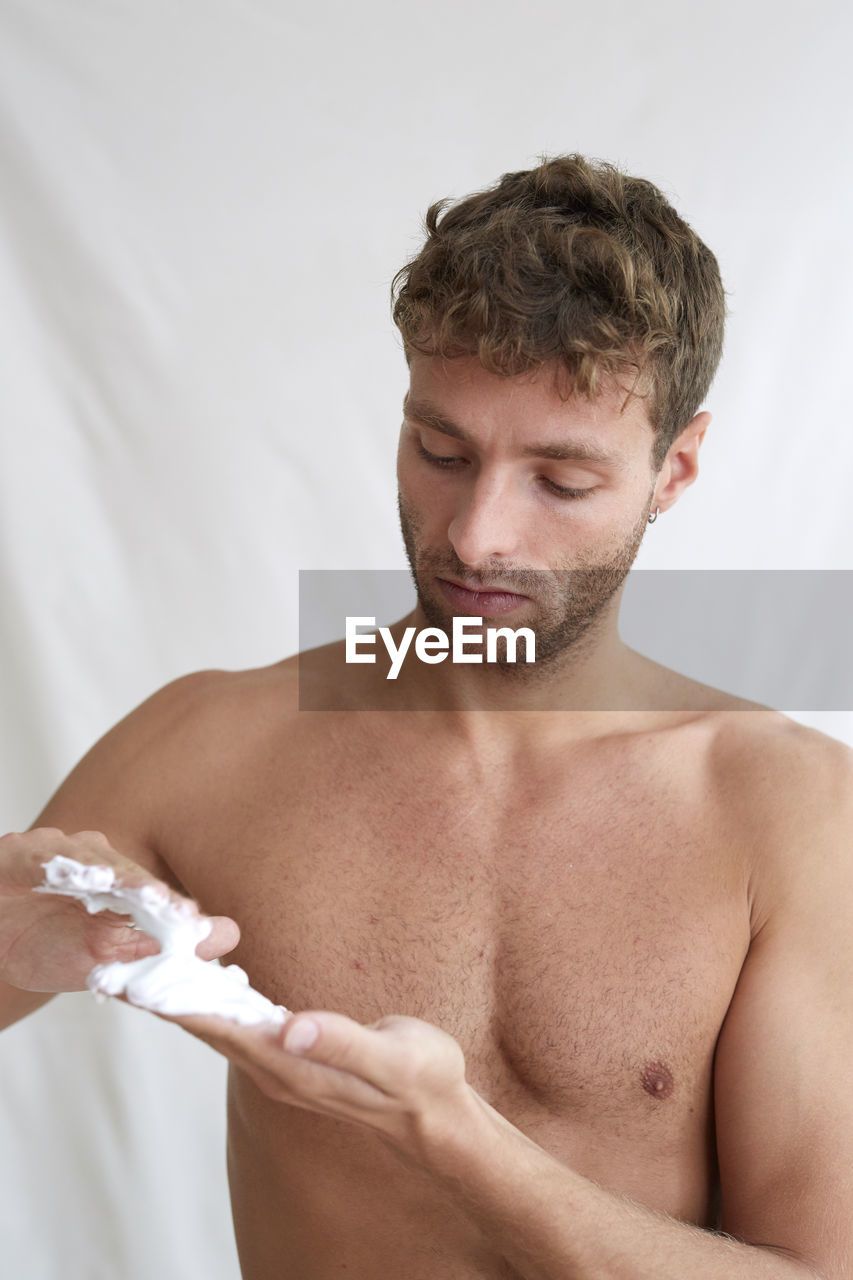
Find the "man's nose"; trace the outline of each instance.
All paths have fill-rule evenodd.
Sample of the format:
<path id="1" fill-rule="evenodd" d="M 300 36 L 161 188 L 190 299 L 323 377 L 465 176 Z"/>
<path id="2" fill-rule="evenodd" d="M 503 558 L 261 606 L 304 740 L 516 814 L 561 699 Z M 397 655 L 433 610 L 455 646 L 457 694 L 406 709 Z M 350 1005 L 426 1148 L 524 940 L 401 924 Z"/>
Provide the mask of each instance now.
<path id="1" fill-rule="evenodd" d="M 518 557 L 520 540 L 517 531 L 517 521 L 514 517 L 512 497 L 507 487 L 496 482 L 494 478 L 480 477 L 468 491 L 450 524 L 448 531 L 449 540 L 460 560 L 472 568 L 496 558 L 512 559 Z"/>

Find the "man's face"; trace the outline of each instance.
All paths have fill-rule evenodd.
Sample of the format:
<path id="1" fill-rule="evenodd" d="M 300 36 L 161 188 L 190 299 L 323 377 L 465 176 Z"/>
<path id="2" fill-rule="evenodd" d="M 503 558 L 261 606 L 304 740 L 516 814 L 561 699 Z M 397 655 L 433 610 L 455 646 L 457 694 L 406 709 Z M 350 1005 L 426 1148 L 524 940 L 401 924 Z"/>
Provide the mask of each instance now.
<path id="1" fill-rule="evenodd" d="M 399 501 L 402 532 L 423 612 L 431 624 L 449 631 L 454 614 L 478 615 L 514 629 L 530 625 L 536 632 L 537 666 L 564 651 L 594 624 L 628 573 L 643 536 L 656 477 L 650 465 L 654 433 L 641 399 L 633 398 L 621 413 L 626 389 L 609 382 L 595 400 L 561 398 L 552 367 L 508 379 L 486 372 L 475 358 L 461 357 L 448 360 L 416 354 L 412 359 L 398 454 Z"/>

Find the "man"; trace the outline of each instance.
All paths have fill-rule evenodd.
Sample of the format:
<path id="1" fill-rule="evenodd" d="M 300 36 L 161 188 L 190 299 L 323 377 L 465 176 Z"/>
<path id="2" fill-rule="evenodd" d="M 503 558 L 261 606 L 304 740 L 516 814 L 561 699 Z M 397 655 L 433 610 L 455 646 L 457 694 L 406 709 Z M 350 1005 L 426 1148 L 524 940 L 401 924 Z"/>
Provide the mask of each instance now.
<path id="1" fill-rule="evenodd" d="M 700 409 L 721 353 L 724 298 L 714 257 L 651 184 L 572 155 L 506 177 L 492 190 L 429 213 L 425 249 L 397 278 L 395 312 L 412 372 L 399 448 L 400 512 L 419 605 L 391 634 L 470 616 L 535 632 L 535 664 L 406 661 L 394 682 L 378 664 L 346 665 L 341 642 L 303 660 L 303 695 L 321 687 L 339 712 L 298 711 L 299 661 L 243 672 L 200 671 L 167 685 L 110 731 L 73 770 L 28 832 L 0 840 L 0 964 L 7 1023 L 61 990 L 80 989 L 93 963 L 155 950 L 113 916 L 86 916 L 79 903 L 29 893 L 54 853 L 111 865 L 131 884 L 157 877 L 215 919 L 204 957 L 233 953 L 258 989 L 298 1012 L 282 1029 L 250 1028 L 199 1015 L 174 1019 L 230 1058 L 228 1159 L 239 1253 L 246 1280 L 334 1277 L 477 1280 L 839 1280 L 853 1274 L 853 983 L 853 768 L 847 747 L 773 713 L 696 684 L 628 650 L 617 636 L 618 595 L 649 519 L 668 511 L 694 478 L 709 415 Z"/>

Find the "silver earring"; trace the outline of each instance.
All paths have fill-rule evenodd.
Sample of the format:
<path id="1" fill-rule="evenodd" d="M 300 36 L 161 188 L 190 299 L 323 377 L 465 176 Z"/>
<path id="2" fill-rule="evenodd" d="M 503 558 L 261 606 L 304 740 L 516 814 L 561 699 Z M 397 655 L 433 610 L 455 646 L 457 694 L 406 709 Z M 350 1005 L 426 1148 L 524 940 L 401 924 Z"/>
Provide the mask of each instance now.
<path id="1" fill-rule="evenodd" d="M 659 506 L 656 506 L 654 513 L 650 513 L 648 517 L 648 523 L 654 523 L 658 517 L 660 510 Z"/>

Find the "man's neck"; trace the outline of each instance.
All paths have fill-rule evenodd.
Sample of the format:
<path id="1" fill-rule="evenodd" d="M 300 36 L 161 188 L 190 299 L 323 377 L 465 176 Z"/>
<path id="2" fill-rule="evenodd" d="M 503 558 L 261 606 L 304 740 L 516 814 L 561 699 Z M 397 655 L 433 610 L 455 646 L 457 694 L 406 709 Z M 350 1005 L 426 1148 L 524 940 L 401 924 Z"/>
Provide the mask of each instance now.
<path id="1" fill-rule="evenodd" d="M 401 667 L 394 689 L 394 701 L 397 706 L 453 712 L 463 716 L 469 713 L 533 711 L 546 713 L 571 711 L 591 713 L 639 708 L 643 692 L 637 688 L 642 659 L 621 642 L 618 632 L 618 604 L 616 600 L 581 637 L 560 654 L 539 665 L 534 662 L 460 664 L 449 655 L 441 664 L 426 664 L 413 654 Z M 418 605 L 412 613 L 390 628 L 394 641 L 399 642 L 408 628 L 415 628 L 416 634 L 430 625 Z"/>

